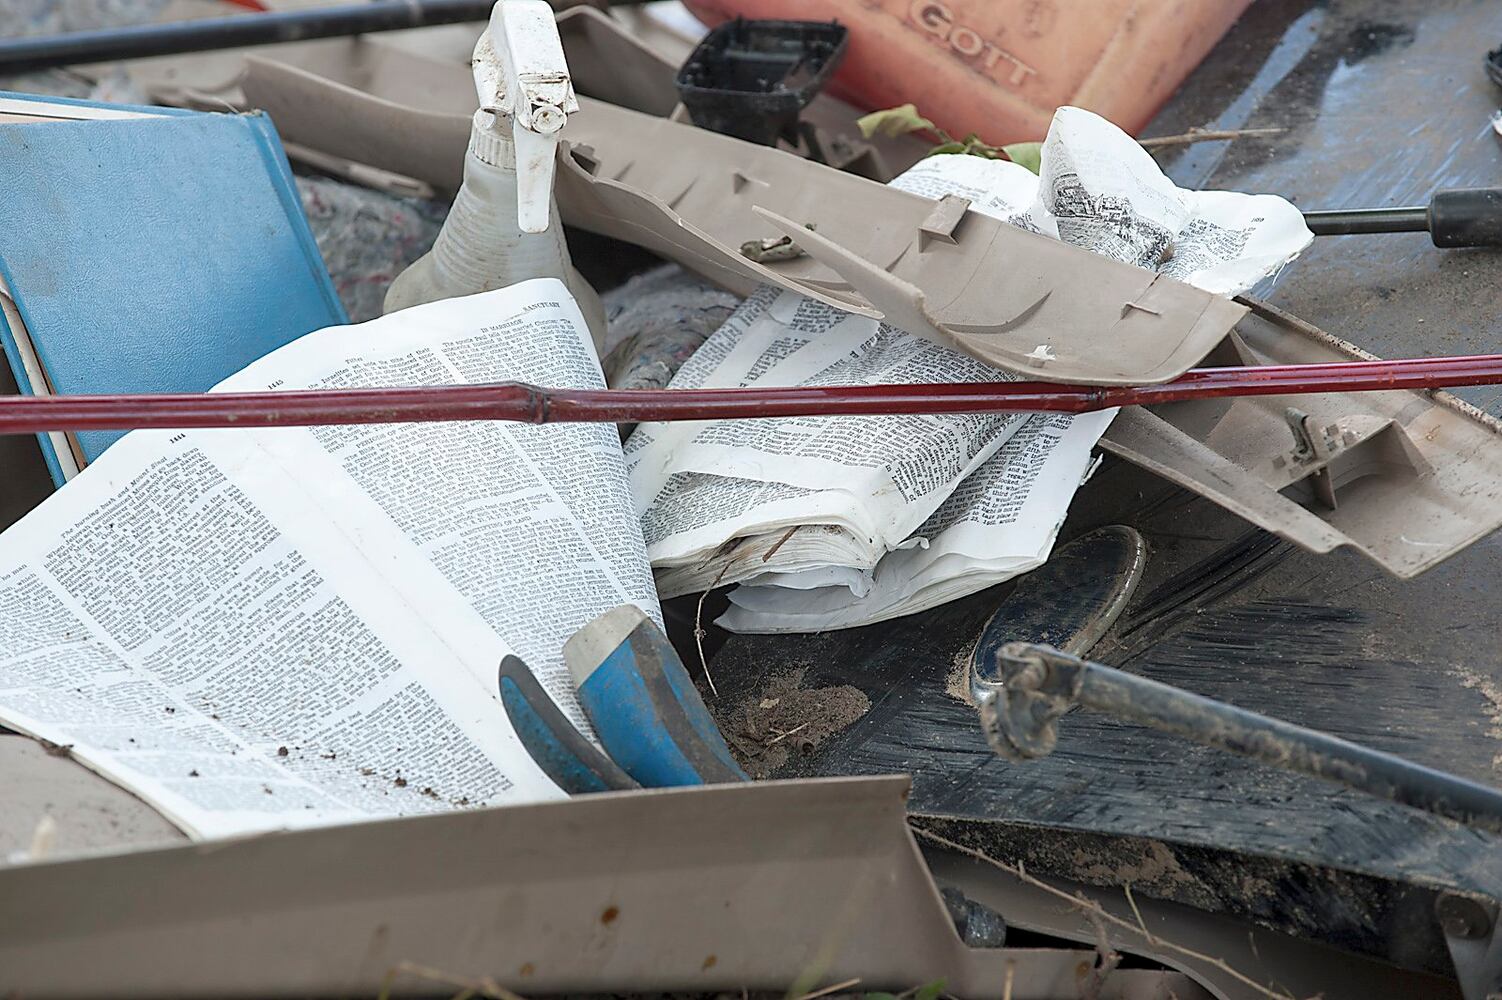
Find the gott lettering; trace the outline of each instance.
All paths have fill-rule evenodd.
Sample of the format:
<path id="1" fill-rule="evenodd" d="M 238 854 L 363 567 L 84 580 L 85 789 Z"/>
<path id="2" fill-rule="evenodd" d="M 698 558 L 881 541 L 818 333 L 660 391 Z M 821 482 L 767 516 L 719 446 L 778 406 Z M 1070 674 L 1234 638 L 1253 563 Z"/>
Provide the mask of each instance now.
<path id="1" fill-rule="evenodd" d="M 956 22 L 951 9 L 939 0 L 913 0 L 909 9 L 909 19 L 923 31 L 941 40 L 953 51 L 962 57 L 975 59 L 988 70 L 994 69 L 999 61 L 1006 60 L 1012 67 L 1008 82 L 1017 86 L 1036 71 L 968 26 Z"/>

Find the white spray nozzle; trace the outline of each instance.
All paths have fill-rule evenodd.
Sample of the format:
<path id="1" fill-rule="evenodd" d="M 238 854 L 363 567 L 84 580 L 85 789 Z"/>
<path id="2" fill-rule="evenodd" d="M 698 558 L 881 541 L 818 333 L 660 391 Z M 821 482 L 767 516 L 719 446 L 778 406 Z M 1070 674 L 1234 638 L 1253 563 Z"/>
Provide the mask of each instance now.
<path id="1" fill-rule="evenodd" d="M 516 161 L 519 228 L 525 233 L 542 233 L 549 225 L 556 147 L 568 115 L 577 111 L 579 106 L 573 89 L 552 7 L 544 0 L 500 0 L 494 6 L 488 28 L 476 47 L 473 68 L 481 110 L 510 121 Z"/>

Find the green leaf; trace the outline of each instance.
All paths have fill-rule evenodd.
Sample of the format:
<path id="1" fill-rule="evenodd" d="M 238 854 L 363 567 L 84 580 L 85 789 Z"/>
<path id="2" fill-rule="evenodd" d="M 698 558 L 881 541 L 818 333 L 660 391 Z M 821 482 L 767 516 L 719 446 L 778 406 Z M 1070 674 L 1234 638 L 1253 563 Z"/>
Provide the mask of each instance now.
<path id="1" fill-rule="evenodd" d="M 918 988 L 914 994 L 913 1000 L 938 1000 L 943 991 L 947 981 L 943 979 L 939 979 Z"/>
<path id="2" fill-rule="evenodd" d="M 970 152 L 963 143 L 956 141 L 950 141 L 934 147 L 925 155 L 932 156 L 936 155 L 963 154 Z"/>
<path id="3" fill-rule="evenodd" d="M 1001 149 L 1010 160 L 1026 168 L 1035 174 L 1040 174 L 1042 142 L 1022 142 L 1002 146 Z"/>
<path id="4" fill-rule="evenodd" d="M 876 111 L 859 118 L 856 123 L 865 138 L 869 138 L 878 135 L 894 137 L 917 131 L 934 130 L 936 126 L 932 122 L 918 114 L 915 104 L 909 103 L 897 107 Z"/>

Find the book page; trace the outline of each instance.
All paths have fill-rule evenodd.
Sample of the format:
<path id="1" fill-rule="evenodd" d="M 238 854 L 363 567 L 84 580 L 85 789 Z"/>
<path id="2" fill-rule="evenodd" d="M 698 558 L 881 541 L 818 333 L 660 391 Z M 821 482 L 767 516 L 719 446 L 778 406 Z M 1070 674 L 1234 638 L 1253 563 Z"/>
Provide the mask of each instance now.
<path id="1" fill-rule="evenodd" d="M 37 354 L 24 320 L 10 295 L 10 288 L 0 275 L 0 324 L 9 332 L 12 343 L 21 363 L 21 372 L 16 373 L 19 388 L 34 395 L 52 395 L 51 387 Z M 75 435 L 52 430 L 46 434 L 64 480 L 69 480 L 78 474 L 84 464 Z"/>
<path id="2" fill-rule="evenodd" d="M 561 795 L 517 742 L 496 693 L 496 667 L 507 652 L 538 659 L 557 690 L 563 641 L 582 621 L 630 599 L 658 616 L 613 427 L 532 427 L 479 423 L 132 433 L 0 538 L 0 723 L 52 742 L 154 805 L 193 836 L 207 837 L 546 798 Z M 598 383 L 599 372 L 582 318 L 559 281 L 540 281 L 409 310 L 364 325 L 317 331 L 259 361 L 218 389 L 325 384 L 428 384 L 478 378 Z"/>
<path id="3" fill-rule="evenodd" d="M 898 548 L 948 494 L 954 483 L 996 451 L 1023 419 L 1014 415 L 963 415 L 806 418 L 641 426 L 627 443 L 633 490 L 644 511 L 642 524 L 662 595 L 671 596 L 814 562 L 833 546 L 847 554 L 858 572 L 870 570 L 885 553 Z M 763 289 L 745 302 L 673 380 L 676 388 L 716 385 L 826 385 L 995 380 L 1010 377 L 948 349 L 793 293 Z M 825 530 L 784 537 L 786 529 L 811 525 Z M 714 360 L 708 365 L 696 364 L 705 353 Z"/>
<path id="4" fill-rule="evenodd" d="M 91 120 L 119 120 L 158 117 L 162 115 L 135 108 L 86 104 L 78 104 L 42 99 L 11 97 L 0 97 L 0 124 L 31 124 L 58 121 Z"/>
<path id="5" fill-rule="evenodd" d="M 556 702 L 581 730 L 589 731 L 561 653 L 564 640 L 588 621 L 619 604 L 634 603 L 661 625 L 661 616 L 614 424 L 526 424 L 487 421 L 315 427 L 284 430 L 273 444 L 279 461 L 296 472 L 308 497 L 332 518 L 354 516 L 363 524 L 362 541 L 383 553 L 388 569 L 416 605 L 463 606 L 476 627 L 487 629 L 527 663 Z M 560 281 L 539 278 L 497 291 L 437 302 L 352 328 L 332 328 L 307 335 L 221 383 L 215 390 L 464 384 L 519 380 L 547 387 L 604 388 L 603 375 L 576 306 Z M 493 691 L 499 656 L 479 663 L 475 678 Z"/>
<path id="6" fill-rule="evenodd" d="M 827 574 L 767 574 L 746 579 L 730 596 L 731 606 L 718 622 L 735 632 L 804 631 L 861 625 L 909 614 L 964 596 L 1038 567 L 1047 558 L 1060 528 L 1070 498 L 1091 469 L 1090 450 L 1113 417 L 1115 410 L 1080 415 L 1034 414 L 990 460 L 960 482 L 948 499 L 913 535 L 918 543 L 888 554 L 857 585 Z"/>
<path id="7" fill-rule="evenodd" d="M 136 793 L 193 836 L 209 837 L 549 796 L 554 790 L 516 742 L 500 709 L 458 662 L 474 652 L 449 645 L 457 635 L 444 621 L 420 617 L 339 528 L 312 513 L 275 461 L 247 432 L 136 432 L 116 444 L 80 476 L 0 537 L 0 722 L 67 748 L 71 756 Z M 496 641 L 483 656 L 503 653 Z"/>

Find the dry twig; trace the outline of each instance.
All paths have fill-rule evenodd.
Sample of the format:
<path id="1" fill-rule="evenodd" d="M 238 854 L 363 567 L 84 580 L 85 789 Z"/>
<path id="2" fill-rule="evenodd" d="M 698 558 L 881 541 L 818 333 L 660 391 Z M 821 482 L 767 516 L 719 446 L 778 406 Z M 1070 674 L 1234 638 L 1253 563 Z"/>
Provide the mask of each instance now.
<path id="1" fill-rule="evenodd" d="M 525 1000 L 520 995 L 507 989 L 488 976 L 473 980 L 434 968 L 403 960 L 387 972 L 378 1000 L 389 1000 L 390 991 L 395 979 L 404 974 L 446 985 L 460 988 L 462 992 L 454 998 L 478 996 L 490 1000 Z"/>
<path id="2" fill-rule="evenodd" d="M 1130 883 L 1123 885 L 1125 897 L 1132 910 L 1142 934 L 1150 946 L 1156 946 L 1160 943 L 1148 929 L 1133 896 Z"/>
<path id="3" fill-rule="evenodd" d="M 728 561 L 709 588 L 700 595 L 696 606 L 694 626 L 694 635 L 703 673 L 713 696 L 718 698 L 718 691 L 709 669 L 703 647 L 702 640 L 707 633 L 702 626 L 702 609 L 706 598 L 719 584 L 728 570 L 730 565 Z"/>
<path id="4" fill-rule="evenodd" d="M 1240 972 L 1220 958 L 1148 934 L 1144 926 L 1139 926 L 1108 912 L 1096 902 L 1068 892 L 1026 873 L 1021 866 L 1007 863 L 975 849 L 928 830 L 910 824 L 910 828 L 916 836 L 1007 872 L 1027 884 L 1069 903 L 1082 911 L 1086 918 L 1100 931 L 1108 924 L 1134 934 L 1141 934 L 1155 946 L 1210 965 L 1235 979 L 1259 995 L 1274 1000 L 1295 1000 L 1289 993 L 1271 989 Z"/>
<path id="5" fill-rule="evenodd" d="M 1224 130 L 1193 129 L 1181 134 L 1143 139 L 1138 140 L 1140 145 L 1147 149 L 1209 141 L 1221 141 L 1281 134 L 1289 130 L 1282 127 L 1255 128 Z"/>
<path id="6" fill-rule="evenodd" d="M 765 743 L 763 747 L 769 747 L 794 734 L 808 727 L 810 723 L 804 722 L 790 730 L 784 731 Z"/>
<path id="7" fill-rule="evenodd" d="M 1082 912 L 1095 931 L 1097 959 L 1095 966 L 1091 971 L 1089 980 L 1085 985 L 1083 994 L 1086 1000 L 1099 1000 L 1101 990 L 1112 972 L 1118 967 L 1123 956 L 1111 946 L 1104 919 L 1104 910 L 1081 897 L 1082 908 Z"/>
<path id="8" fill-rule="evenodd" d="M 794 1000 L 815 1000 L 853 987 L 862 982 L 858 976 L 799 996 Z"/>

